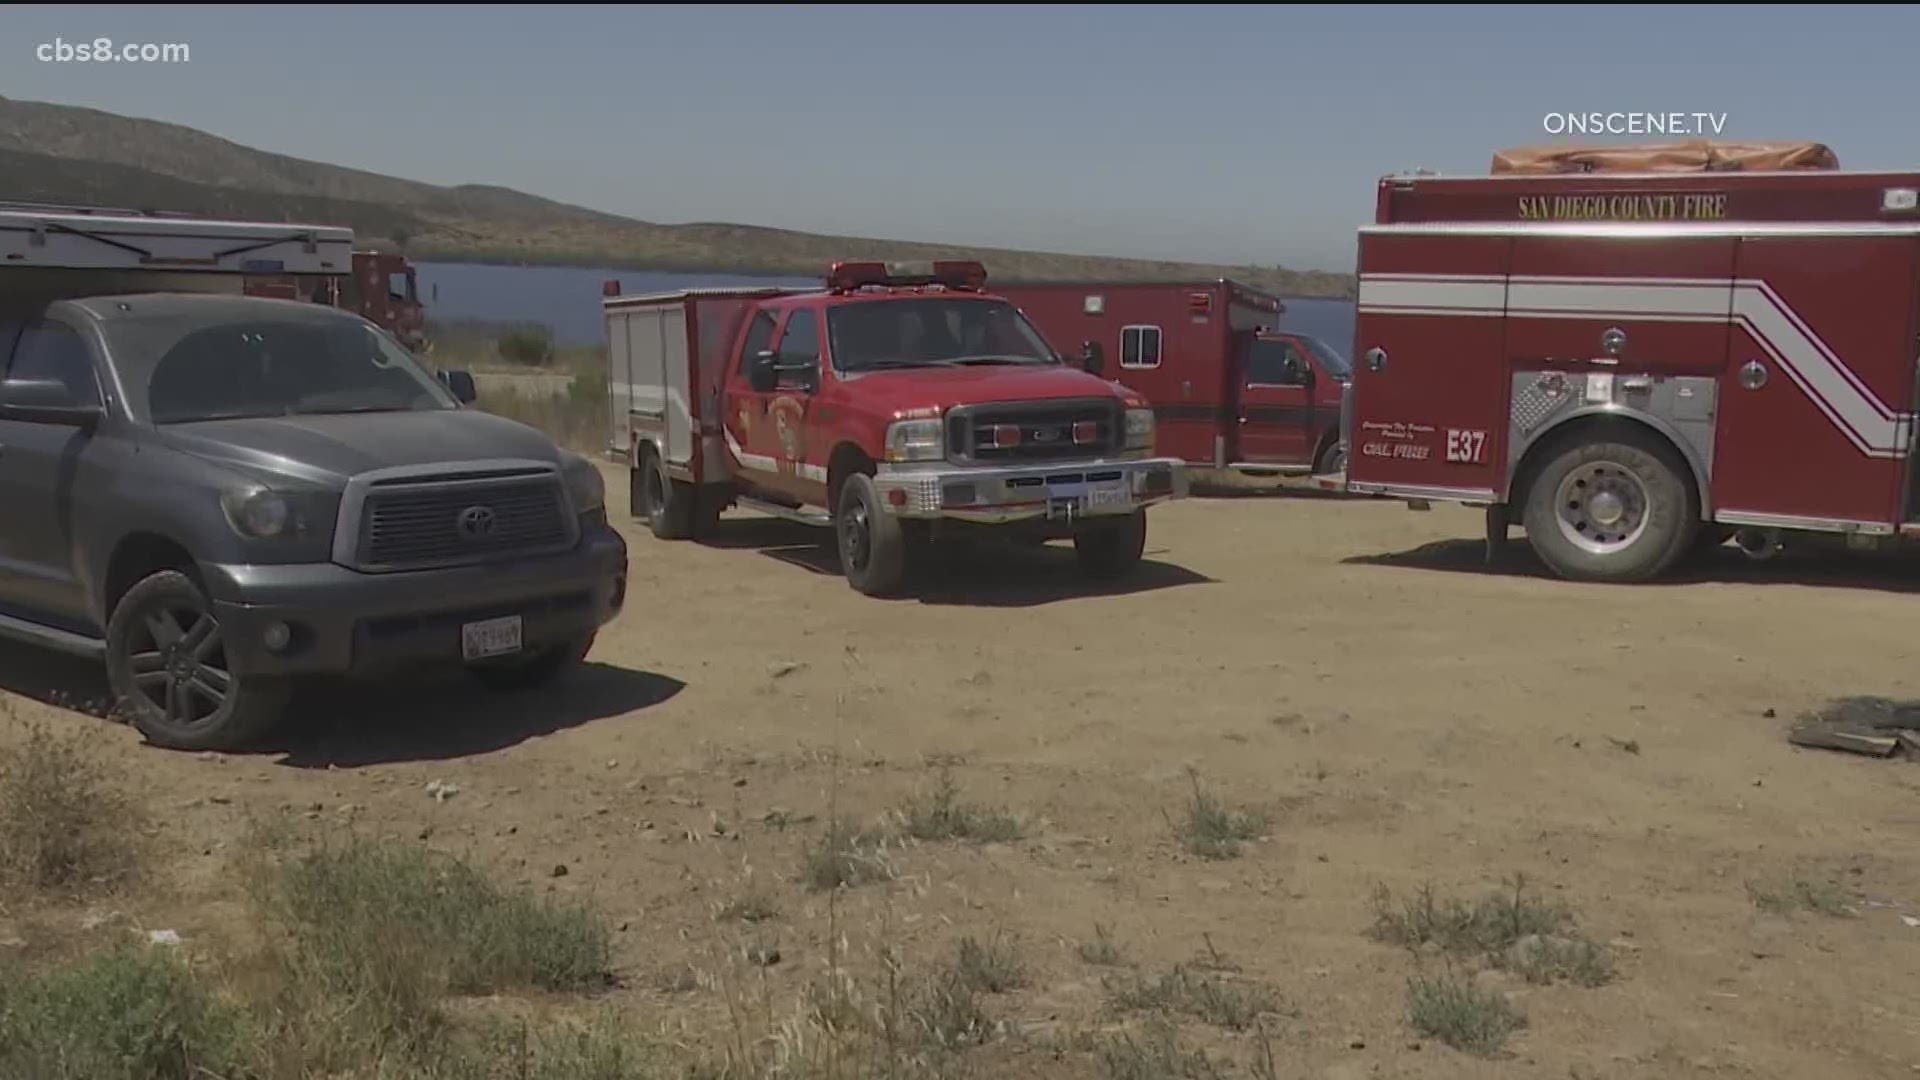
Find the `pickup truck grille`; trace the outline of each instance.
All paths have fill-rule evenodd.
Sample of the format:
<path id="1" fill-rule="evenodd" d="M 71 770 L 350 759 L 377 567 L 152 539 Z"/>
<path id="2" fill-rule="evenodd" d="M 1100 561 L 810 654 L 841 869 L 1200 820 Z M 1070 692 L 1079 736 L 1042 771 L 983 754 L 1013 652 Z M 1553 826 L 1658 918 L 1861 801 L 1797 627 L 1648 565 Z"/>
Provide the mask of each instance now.
<path id="1" fill-rule="evenodd" d="M 1022 403 L 986 404 L 949 410 L 947 438 L 950 452 L 956 461 L 981 464 L 1043 461 L 1106 456 L 1121 449 L 1123 414 L 1118 400 L 1095 399 Z M 1009 445 L 1000 445 L 997 436 L 1016 429 L 1019 437 Z"/>
<path id="2" fill-rule="evenodd" d="M 403 484 L 373 486 L 367 493 L 361 510 L 356 562 L 364 569 L 410 569 L 478 562 L 570 547 L 576 534 L 557 475 L 537 472 L 512 478 L 410 478 Z"/>

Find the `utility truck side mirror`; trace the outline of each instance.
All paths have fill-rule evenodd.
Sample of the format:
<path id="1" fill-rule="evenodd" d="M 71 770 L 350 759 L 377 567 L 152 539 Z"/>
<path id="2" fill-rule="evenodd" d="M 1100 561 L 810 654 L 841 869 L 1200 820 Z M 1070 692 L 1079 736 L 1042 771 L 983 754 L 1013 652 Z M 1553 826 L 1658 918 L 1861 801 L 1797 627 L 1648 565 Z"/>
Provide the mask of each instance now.
<path id="1" fill-rule="evenodd" d="M 776 355 L 770 350 L 763 350 L 748 358 L 746 365 L 746 374 L 749 385 L 756 393 L 769 393 L 776 389 L 778 380 L 774 365 Z"/>
<path id="2" fill-rule="evenodd" d="M 1079 359 L 1084 370 L 1091 374 L 1101 375 L 1104 365 L 1103 349 L 1100 343 L 1090 340 L 1083 343 Z"/>

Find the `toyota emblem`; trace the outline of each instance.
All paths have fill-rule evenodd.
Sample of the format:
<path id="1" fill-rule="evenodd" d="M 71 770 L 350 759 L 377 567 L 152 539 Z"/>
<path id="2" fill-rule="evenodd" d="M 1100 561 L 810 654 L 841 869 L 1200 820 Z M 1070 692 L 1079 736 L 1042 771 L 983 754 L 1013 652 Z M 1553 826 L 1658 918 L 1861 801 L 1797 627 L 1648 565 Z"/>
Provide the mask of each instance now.
<path id="1" fill-rule="evenodd" d="M 462 509 L 456 517 L 455 526 L 464 540 L 477 541 L 487 538 L 493 531 L 496 520 L 496 513 L 491 507 L 483 505 L 474 505 Z"/>

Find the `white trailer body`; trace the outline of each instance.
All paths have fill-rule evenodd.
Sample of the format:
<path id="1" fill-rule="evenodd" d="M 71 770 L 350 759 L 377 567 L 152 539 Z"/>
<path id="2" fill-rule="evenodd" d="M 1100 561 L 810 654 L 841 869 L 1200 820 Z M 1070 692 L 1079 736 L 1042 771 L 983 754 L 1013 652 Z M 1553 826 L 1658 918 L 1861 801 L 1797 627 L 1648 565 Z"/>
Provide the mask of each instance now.
<path id="1" fill-rule="evenodd" d="M 344 227 L 258 222 L 236 222 L 55 207 L 39 208 L 17 204 L 0 204 L 0 267 L 150 274 L 349 274 L 352 269 L 353 231 Z"/>

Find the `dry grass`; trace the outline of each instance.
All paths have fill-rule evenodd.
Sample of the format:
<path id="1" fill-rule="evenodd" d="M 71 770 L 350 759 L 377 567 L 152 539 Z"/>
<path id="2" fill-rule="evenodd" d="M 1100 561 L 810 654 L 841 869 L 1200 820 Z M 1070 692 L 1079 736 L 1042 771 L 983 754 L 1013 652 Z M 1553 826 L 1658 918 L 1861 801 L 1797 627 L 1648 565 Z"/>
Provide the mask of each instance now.
<path id="1" fill-rule="evenodd" d="M 1188 1045 L 1172 1023 L 1157 1018 L 1137 1033 L 1123 1030 L 1100 1039 L 1096 1045 L 1096 1054 L 1104 1076 L 1111 1080 L 1221 1080 L 1229 1074 L 1202 1049 Z"/>
<path id="2" fill-rule="evenodd" d="M 885 855 L 883 838 L 875 833 L 856 830 L 844 821 L 837 819 L 830 821 L 818 840 L 805 849 L 798 877 L 803 885 L 812 891 L 823 892 L 894 878 L 894 870 Z"/>
<path id="3" fill-rule="evenodd" d="M 983 942 L 971 936 L 963 937 L 959 943 L 955 969 L 962 981 L 973 990 L 993 994 L 1005 993 L 1023 987 L 1027 981 L 1027 971 L 1016 942 L 998 933 Z"/>
<path id="4" fill-rule="evenodd" d="M 1833 882 L 1800 876 L 1790 876 L 1765 882 L 1748 882 L 1747 891 L 1751 902 L 1762 911 L 1774 914 L 1790 914 L 1797 911 L 1810 911 L 1833 917 L 1849 917 L 1855 913 L 1846 890 Z"/>
<path id="5" fill-rule="evenodd" d="M 1453 974 L 1430 977 L 1417 977 L 1409 981 L 1409 1006 L 1412 1025 L 1422 1035 L 1440 1040 L 1450 1046 L 1467 1052 L 1491 1056 L 1501 1051 L 1508 1036 L 1526 1025 L 1525 1018 L 1515 1010 L 1500 992 L 1475 986 L 1472 982 Z"/>
<path id="6" fill-rule="evenodd" d="M 241 1075 L 252 1047 L 249 1016 L 211 992 L 173 948 L 128 944 L 89 956 L 74 965 L 42 973 L 0 979 L 0 1076 L 52 1080 L 194 1080 Z"/>
<path id="7" fill-rule="evenodd" d="M 1261 1016 L 1278 1013 L 1281 1005 L 1274 994 L 1265 987 L 1208 975 L 1198 975 L 1185 966 L 1176 966 L 1169 972 L 1153 979 L 1137 978 L 1107 981 L 1110 1008 L 1118 1012 L 1152 1012 L 1189 1016 L 1228 1030 L 1243 1031 L 1252 1027 Z"/>
<path id="8" fill-rule="evenodd" d="M 965 802 L 949 769 L 941 768 L 931 793 L 910 799 L 898 812 L 903 831 L 909 836 L 922 841 L 960 840 L 984 843 L 1010 841 L 1021 837 L 1023 825 L 1019 817 L 1004 808 L 986 806 Z"/>
<path id="9" fill-rule="evenodd" d="M 1572 911 L 1528 892 L 1524 878 L 1518 877 L 1476 902 L 1440 895 L 1428 884 L 1403 901 L 1382 886 L 1374 895 L 1374 922 L 1369 936 L 1417 952 L 1427 946 L 1455 956 L 1478 956 L 1491 965 L 1517 973 L 1532 983 L 1548 983 L 1563 979 L 1588 987 L 1603 985 L 1615 976 L 1611 950 L 1577 932 Z"/>
<path id="10" fill-rule="evenodd" d="M 0 905 L 7 895 L 71 896 L 109 888 L 125 881 L 137 868 L 140 853 L 139 832 L 144 815 L 124 791 L 128 779 L 106 764 L 82 734 L 60 736 L 38 724 L 27 724 L 20 738 L 0 744 L 0 887 Z M 0 702 L 0 715 L 9 710 Z"/>
<path id="11" fill-rule="evenodd" d="M 1119 966 L 1124 963 L 1124 956 L 1105 928 L 1096 922 L 1094 926 L 1094 939 L 1079 944 L 1077 951 L 1082 961 L 1092 966 Z"/>
<path id="12" fill-rule="evenodd" d="M 1230 811 L 1204 789 L 1197 773 L 1190 771 L 1191 795 L 1182 818 L 1175 825 L 1176 837 L 1182 848 L 1192 855 L 1211 860 L 1229 859 L 1239 856 L 1241 843 L 1267 835 L 1268 823 L 1266 815 L 1251 811 Z"/>

